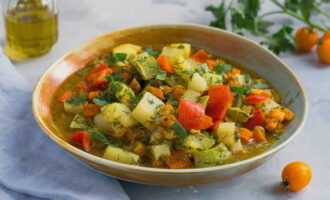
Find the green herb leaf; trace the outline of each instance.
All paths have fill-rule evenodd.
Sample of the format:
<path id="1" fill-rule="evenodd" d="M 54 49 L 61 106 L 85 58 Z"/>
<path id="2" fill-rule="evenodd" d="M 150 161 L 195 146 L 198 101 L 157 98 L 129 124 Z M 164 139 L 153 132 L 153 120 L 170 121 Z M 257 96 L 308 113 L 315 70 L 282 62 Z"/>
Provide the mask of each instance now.
<path id="1" fill-rule="evenodd" d="M 105 134 L 98 129 L 96 128 L 90 128 L 92 127 L 88 128 L 85 130 L 91 134 L 91 139 L 95 141 L 99 142 L 105 145 L 117 146 L 121 146 L 123 145 L 122 141 L 118 140 L 114 140 L 107 137 L 106 136 Z"/>
<path id="2" fill-rule="evenodd" d="M 127 55 L 128 54 L 122 53 L 113 53 L 111 58 L 109 59 L 108 64 L 110 65 L 114 65 L 116 62 L 123 61 L 126 59 Z"/>
<path id="3" fill-rule="evenodd" d="M 176 48 L 180 49 L 184 49 L 185 48 L 184 45 L 180 44 L 182 45 L 180 45 Z"/>
<path id="4" fill-rule="evenodd" d="M 206 8 L 207 11 L 209 11 L 214 15 L 215 19 L 210 24 L 211 26 L 223 29 L 226 29 L 226 13 L 227 15 L 226 9 L 225 0 L 223 0 L 219 6 L 217 7 L 211 5 Z"/>
<path id="5" fill-rule="evenodd" d="M 270 87 L 269 85 L 262 83 L 254 83 L 252 86 L 252 88 L 267 89 L 271 88 Z"/>
<path id="6" fill-rule="evenodd" d="M 73 97 L 65 102 L 68 102 L 66 103 L 72 104 L 76 104 L 85 103 L 87 100 L 87 95 L 85 95 L 81 97 Z"/>
<path id="7" fill-rule="evenodd" d="M 150 55 L 156 58 L 159 56 L 160 52 L 161 51 L 155 50 L 151 47 L 146 47 L 142 49 Z"/>
<path id="8" fill-rule="evenodd" d="M 153 130 L 148 132 L 143 136 L 141 140 L 143 143 L 147 142 L 154 133 L 155 133 L 156 129 Z"/>
<path id="9" fill-rule="evenodd" d="M 140 101 L 142 98 L 143 97 L 141 93 L 137 95 L 130 98 L 129 104 L 131 109 L 133 110 Z"/>
<path id="10" fill-rule="evenodd" d="M 93 101 L 96 105 L 102 106 L 106 106 L 107 105 L 111 103 L 109 102 L 108 101 L 96 98 L 94 98 Z"/>
<path id="11" fill-rule="evenodd" d="M 288 26 L 283 26 L 279 31 L 272 35 L 268 37 L 265 41 L 261 42 L 262 45 L 266 45 L 270 50 L 277 54 L 279 54 L 282 52 L 291 51 L 295 51 L 295 40 L 292 34 L 293 30 L 294 29 Z"/>
<path id="12" fill-rule="evenodd" d="M 235 93 L 238 94 L 247 94 L 251 88 L 249 87 L 230 87 L 230 90 Z"/>
<path id="13" fill-rule="evenodd" d="M 209 69 L 207 64 L 201 64 L 200 66 L 204 71 L 206 73 L 210 73 L 211 71 Z"/>
<path id="14" fill-rule="evenodd" d="M 218 74 L 222 74 L 228 72 L 230 72 L 232 70 L 232 66 L 230 64 L 222 63 L 220 64 L 218 64 L 215 68 L 216 73 Z"/>
<path id="15" fill-rule="evenodd" d="M 165 80 L 167 76 L 167 72 L 162 70 L 159 70 L 158 74 L 156 75 L 156 79 L 161 80 Z"/>
<path id="16" fill-rule="evenodd" d="M 241 74 L 244 76 L 246 83 L 249 83 L 251 79 L 250 75 L 248 73 L 244 72 Z"/>
<path id="17" fill-rule="evenodd" d="M 184 143 L 186 139 L 187 135 L 187 132 L 180 123 L 176 121 L 176 123 L 175 121 L 172 125 L 172 129 L 179 135 L 181 142 L 182 143 Z"/>

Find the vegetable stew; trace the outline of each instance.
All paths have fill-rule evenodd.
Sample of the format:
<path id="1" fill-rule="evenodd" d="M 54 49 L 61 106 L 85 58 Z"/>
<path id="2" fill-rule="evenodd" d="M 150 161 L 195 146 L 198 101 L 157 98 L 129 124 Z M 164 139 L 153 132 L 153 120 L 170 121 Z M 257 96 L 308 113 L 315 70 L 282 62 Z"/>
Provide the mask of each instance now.
<path id="1" fill-rule="evenodd" d="M 267 150 L 285 130 L 285 125 L 294 118 L 294 113 L 283 105 L 275 89 L 263 79 L 243 69 L 240 65 L 212 55 L 204 50 L 195 50 L 187 43 L 176 43 L 163 46 L 161 50 L 130 44 L 123 44 L 116 47 L 110 52 L 87 64 L 86 67 L 69 77 L 57 91 L 52 104 L 52 115 L 56 125 L 61 131 L 60 137 L 87 152 L 105 159 L 128 164 L 171 169 L 192 168 L 216 166 L 239 161 L 258 155 Z"/>

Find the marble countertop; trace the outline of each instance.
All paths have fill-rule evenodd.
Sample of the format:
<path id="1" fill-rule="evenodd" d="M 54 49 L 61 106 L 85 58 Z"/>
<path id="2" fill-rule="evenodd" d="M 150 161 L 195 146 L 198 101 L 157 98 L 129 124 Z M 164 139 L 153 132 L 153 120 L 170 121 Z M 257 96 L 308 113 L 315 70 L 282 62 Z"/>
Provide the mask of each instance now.
<path id="1" fill-rule="evenodd" d="M 270 160 L 263 165 L 253 171 L 230 180 L 204 185 L 180 187 L 164 187 L 145 185 L 120 181 L 124 189 L 132 199 L 142 200 L 161 199 L 175 199 L 186 200 L 206 199 L 210 200 L 221 199 L 260 199 L 264 200 L 271 199 L 304 199 L 309 200 L 330 199 L 330 157 L 329 153 L 330 141 L 330 67 L 321 64 L 317 61 L 315 52 L 308 54 L 285 54 L 280 57 L 292 68 L 302 82 L 307 92 L 309 99 L 309 113 L 307 123 L 298 137 Z M 167 23 L 191 23 L 208 24 L 212 17 L 210 13 L 203 11 L 208 4 L 219 4 L 219 0 L 122 0 L 118 1 L 100 0 L 72 0 L 68 1 L 59 0 L 60 32 L 58 42 L 48 54 L 22 63 L 14 63 L 20 73 L 29 81 L 31 89 L 39 77 L 55 60 L 72 48 L 85 41 L 102 34 L 123 28 L 148 24 Z M 304 161 L 312 167 L 314 173 L 312 183 L 305 189 L 298 193 L 284 193 L 279 189 L 280 175 L 282 168 L 288 163 L 297 160 Z M 292 23 L 295 27 L 300 25 L 296 22 L 288 21 L 282 17 L 278 17 L 271 20 Z M 3 44 L 4 38 L 4 30 L 0 27 L 0 42 Z M 263 9 L 268 10 L 273 9 L 268 1 Z M 0 26 L 3 27 L 3 21 L 0 21 Z"/>

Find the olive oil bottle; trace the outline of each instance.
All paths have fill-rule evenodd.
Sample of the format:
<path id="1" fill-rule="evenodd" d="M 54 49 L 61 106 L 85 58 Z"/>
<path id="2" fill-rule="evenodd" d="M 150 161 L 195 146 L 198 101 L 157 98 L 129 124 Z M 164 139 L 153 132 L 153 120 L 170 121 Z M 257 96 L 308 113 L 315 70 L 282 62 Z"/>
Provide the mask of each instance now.
<path id="1" fill-rule="evenodd" d="M 6 33 L 6 42 L 4 50 L 5 54 L 13 60 L 19 61 L 28 58 L 36 57 L 44 54 L 48 52 L 57 40 L 58 34 L 57 11 L 55 0 L 9 0 L 6 8 L 4 12 Z"/>

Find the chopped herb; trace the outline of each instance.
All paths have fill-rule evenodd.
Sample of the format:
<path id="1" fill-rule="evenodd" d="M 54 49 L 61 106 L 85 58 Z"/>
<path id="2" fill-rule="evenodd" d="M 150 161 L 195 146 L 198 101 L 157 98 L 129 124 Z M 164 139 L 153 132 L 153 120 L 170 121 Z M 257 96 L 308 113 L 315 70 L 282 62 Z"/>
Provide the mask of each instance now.
<path id="1" fill-rule="evenodd" d="M 107 137 L 106 136 L 105 134 L 98 129 L 96 128 L 92 128 L 90 127 L 85 130 L 91 134 L 91 139 L 95 141 L 99 142 L 105 145 L 117 146 L 121 146 L 122 144 L 122 142 L 118 140 L 114 140 Z"/>
<path id="2" fill-rule="evenodd" d="M 78 104 L 83 103 L 87 101 L 87 95 L 85 95 L 81 97 L 73 97 L 65 102 L 68 102 L 66 103 L 73 104 Z"/>
<path id="3" fill-rule="evenodd" d="M 200 66 L 204 71 L 206 73 L 210 73 L 211 71 L 209 69 L 207 64 L 201 64 Z"/>
<path id="4" fill-rule="evenodd" d="M 184 49 L 185 48 L 184 45 L 180 44 L 182 45 L 180 45 L 176 48 L 180 49 Z"/>
<path id="5" fill-rule="evenodd" d="M 196 73 L 193 71 L 181 71 L 183 72 L 179 72 L 179 74 L 186 74 L 190 75 Z"/>
<path id="6" fill-rule="evenodd" d="M 155 103 L 153 99 L 147 99 L 148 103 L 150 104 L 154 104 Z"/>
<path id="7" fill-rule="evenodd" d="M 217 74 L 222 74 L 228 72 L 230 72 L 232 70 L 232 66 L 230 64 L 222 63 L 220 64 L 218 64 L 215 68 Z"/>
<path id="8" fill-rule="evenodd" d="M 110 65 L 114 65 L 116 62 L 123 61 L 126 59 L 127 55 L 128 54 L 122 53 L 113 53 L 111 58 L 109 59 L 108 64 Z"/>
<path id="9" fill-rule="evenodd" d="M 250 75 L 245 72 L 243 72 L 242 75 L 244 76 L 246 83 L 249 83 L 251 79 Z"/>
<path id="10" fill-rule="evenodd" d="M 162 70 L 159 70 L 158 74 L 156 75 L 156 79 L 161 80 L 165 80 L 167 76 L 167 72 Z"/>
<path id="11" fill-rule="evenodd" d="M 153 130 L 148 132 L 143 136 L 141 140 L 143 143 L 147 142 L 148 139 L 149 141 L 149 139 L 156 131 L 156 129 Z"/>
<path id="12" fill-rule="evenodd" d="M 138 103 L 139 103 L 142 98 L 142 94 L 141 93 L 137 95 L 130 98 L 129 104 L 131 109 L 134 109 Z"/>
<path id="13" fill-rule="evenodd" d="M 187 135 L 187 132 L 180 123 L 176 121 L 176 123 L 175 121 L 172 125 L 172 129 L 179 135 L 181 143 L 184 143 L 186 139 Z"/>
<path id="14" fill-rule="evenodd" d="M 267 84 L 261 83 L 254 83 L 252 86 L 252 88 L 267 89 L 271 87 Z"/>
<path id="15" fill-rule="evenodd" d="M 161 51 L 155 50 L 151 47 L 146 47 L 142 49 L 150 55 L 156 58 L 159 56 L 160 52 Z"/>
<path id="16" fill-rule="evenodd" d="M 93 104 L 94 103 L 97 105 L 101 106 L 105 106 L 111 103 L 112 102 L 108 102 L 108 101 L 96 98 L 94 98 L 93 100 Z"/>
<path id="17" fill-rule="evenodd" d="M 235 93 L 238 94 L 247 94 L 251 88 L 249 87 L 230 87 L 230 90 Z"/>

